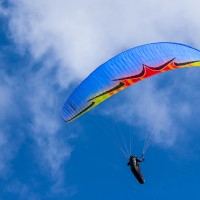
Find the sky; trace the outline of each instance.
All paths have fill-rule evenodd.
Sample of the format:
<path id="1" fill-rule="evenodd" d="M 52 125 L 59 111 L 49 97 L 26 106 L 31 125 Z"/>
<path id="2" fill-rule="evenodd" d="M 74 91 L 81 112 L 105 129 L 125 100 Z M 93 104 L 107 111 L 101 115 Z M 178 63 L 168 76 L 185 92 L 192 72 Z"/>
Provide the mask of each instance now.
<path id="1" fill-rule="evenodd" d="M 200 49 L 199 3 L 195 0 L 139 0 L 72 0 L 36 0 L 32 1 L 22 0 L 0 0 L 0 128 L 0 200 L 31 200 L 68 199 L 72 200 L 125 199 L 186 199 L 190 198 L 194 200 L 199 199 L 200 193 L 198 185 L 200 174 L 199 170 L 200 162 L 199 132 L 200 128 L 199 119 L 200 108 L 199 103 L 200 96 L 199 87 L 199 68 L 183 69 L 162 74 L 148 79 L 139 83 L 112 97 L 72 123 L 65 123 L 60 116 L 63 104 L 74 89 L 98 66 L 119 53 L 133 47 L 148 43 L 165 41 L 182 43 Z M 134 154 L 141 155 L 146 133 L 150 136 L 153 132 L 153 137 L 141 167 L 146 181 L 144 185 L 139 185 L 127 166 L 127 160 L 113 140 L 116 136 L 124 148 L 123 137 L 128 149 L 130 145 L 130 134 L 132 139 L 131 148 Z"/>

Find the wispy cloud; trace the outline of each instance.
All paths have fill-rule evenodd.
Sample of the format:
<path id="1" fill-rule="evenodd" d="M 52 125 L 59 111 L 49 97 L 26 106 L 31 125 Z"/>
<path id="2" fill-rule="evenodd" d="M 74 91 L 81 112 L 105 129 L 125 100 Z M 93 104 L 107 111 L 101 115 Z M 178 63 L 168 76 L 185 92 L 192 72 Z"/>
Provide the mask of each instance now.
<path id="1" fill-rule="evenodd" d="M 1 73 L 2 80 L 1 78 L 0 83 L 0 96 L 1 94 L 0 103 L 0 107 L 1 113 L 0 118 L 1 120 L 7 118 L 10 113 L 10 108 L 13 107 L 13 103 L 12 99 L 13 95 L 12 90 L 9 79 L 8 80 L 4 73 Z"/>
<path id="2" fill-rule="evenodd" d="M 6 176 L 10 169 L 9 167 L 10 161 L 14 156 L 14 152 L 16 152 L 19 146 L 17 139 L 16 141 L 15 148 L 13 145 L 13 140 L 16 136 L 12 137 L 12 136 L 11 130 L 14 128 L 9 124 L 10 119 L 16 119 L 19 115 L 18 110 L 15 106 L 14 102 L 13 101 L 15 95 L 12 88 L 13 88 L 13 80 L 8 77 L 3 71 L 1 68 L 0 73 L 0 78 L 1 76 L 0 85 L 0 111 L 1 109 L 0 116 L 0 124 L 1 128 L 0 133 L 0 149 L 1 153 L 0 160 L 0 175 L 4 177 Z M 19 135 L 19 139 L 20 141 L 20 137 Z"/>
<path id="3" fill-rule="evenodd" d="M 12 181 L 7 185 L 6 186 L 4 189 L 7 193 L 11 194 L 15 194 L 19 196 L 21 200 L 27 199 L 28 200 L 37 200 L 41 199 L 41 195 L 34 194 L 36 193 L 32 191 L 34 190 L 30 187 L 30 182 L 29 184 L 25 183 L 23 183 L 17 180 L 14 180 Z"/>
<path id="4" fill-rule="evenodd" d="M 121 51 L 139 44 L 158 41 L 172 41 L 199 44 L 197 39 L 199 31 L 198 24 L 199 13 L 197 9 L 196 1 L 192 0 L 189 4 L 187 1 L 177 1 L 175 2 L 171 0 L 163 2 L 156 0 L 135 2 L 130 0 L 124 1 L 102 1 L 98 0 L 94 1 L 68 1 L 60 0 L 55 2 L 46 0 L 40 1 L 28 2 L 24 0 L 12 1 L 13 5 L 10 14 L 10 28 L 12 36 L 16 43 L 20 45 L 23 51 L 28 50 L 36 59 L 40 58 L 52 49 L 54 56 L 54 63 L 59 60 L 58 81 L 63 87 L 76 78 L 83 78 L 93 69 L 112 56 Z M 48 9 L 48 13 L 43 11 Z M 194 28 L 196 37 L 194 35 Z"/>
<path id="5" fill-rule="evenodd" d="M 64 123 L 61 119 L 60 115 L 61 105 L 61 91 L 57 83 L 54 79 L 56 79 L 54 75 L 56 69 L 51 66 L 50 69 L 48 63 L 43 63 L 42 67 L 37 72 L 28 75 L 27 80 L 27 88 L 26 101 L 29 108 L 30 114 L 30 123 L 29 127 L 30 135 L 33 139 L 35 144 L 33 151 L 36 159 L 43 170 L 47 175 L 51 177 L 54 182 L 54 184 L 51 189 L 54 194 L 59 192 L 66 195 L 71 195 L 70 189 L 65 187 L 66 181 L 63 179 L 64 175 L 64 163 L 70 158 L 72 150 L 73 150 L 68 141 L 71 136 L 72 138 L 75 134 L 72 132 L 64 133 L 68 135 L 66 136 L 64 141 L 63 138 L 62 130 Z"/>
<path id="6" fill-rule="evenodd" d="M 8 147 L 13 147 L 10 144 L 8 139 L 5 133 L 1 131 L 0 134 L 0 148 L 1 152 L 0 163 L 0 175 L 3 176 L 8 175 L 6 174 L 10 171 L 7 170 L 9 165 L 10 160 L 12 157 L 12 150 Z"/>

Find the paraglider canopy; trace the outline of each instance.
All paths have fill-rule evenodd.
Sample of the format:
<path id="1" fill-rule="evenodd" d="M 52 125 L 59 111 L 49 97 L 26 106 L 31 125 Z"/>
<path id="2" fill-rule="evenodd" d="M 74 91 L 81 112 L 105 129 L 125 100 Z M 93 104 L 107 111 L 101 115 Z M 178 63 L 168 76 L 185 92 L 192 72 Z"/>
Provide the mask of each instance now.
<path id="1" fill-rule="evenodd" d="M 189 67 L 200 66 L 200 51 L 189 46 L 183 44 L 163 42 L 164 43 L 156 43 L 148 44 L 136 47 L 128 50 L 118 55 L 101 65 L 86 78 L 75 90 L 67 100 L 63 107 L 62 113 L 62 117 L 67 123 L 79 117 L 87 112 L 96 106 L 103 101 L 117 93 L 122 90 L 140 81 L 157 74 L 171 70 L 181 68 Z"/>

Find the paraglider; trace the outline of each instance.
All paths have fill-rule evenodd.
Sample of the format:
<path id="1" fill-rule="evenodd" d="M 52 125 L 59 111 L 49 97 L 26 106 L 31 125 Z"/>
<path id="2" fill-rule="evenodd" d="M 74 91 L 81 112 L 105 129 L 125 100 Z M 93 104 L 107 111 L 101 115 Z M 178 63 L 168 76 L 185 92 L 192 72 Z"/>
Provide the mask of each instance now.
<path id="1" fill-rule="evenodd" d="M 181 68 L 196 67 L 200 67 L 200 51 L 192 47 L 185 45 L 176 43 L 164 42 L 148 44 L 130 49 L 112 58 L 100 66 L 95 70 L 77 87 L 64 104 L 61 115 L 66 122 L 71 122 L 84 114 L 108 98 L 116 94 L 126 88 L 138 82 L 155 75 L 168 71 Z M 134 156 L 131 155 L 128 164 L 130 166 L 133 173 L 140 183 L 145 183 L 141 173 L 139 163 L 143 161 Z"/>
<path id="2" fill-rule="evenodd" d="M 132 172 L 140 184 L 144 184 L 145 181 L 142 175 L 140 165 L 139 163 L 144 161 L 144 158 L 143 157 L 140 159 L 136 156 L 131 155 L 128 163 L 126 164 L 129 166 L 130 166 Z"/>

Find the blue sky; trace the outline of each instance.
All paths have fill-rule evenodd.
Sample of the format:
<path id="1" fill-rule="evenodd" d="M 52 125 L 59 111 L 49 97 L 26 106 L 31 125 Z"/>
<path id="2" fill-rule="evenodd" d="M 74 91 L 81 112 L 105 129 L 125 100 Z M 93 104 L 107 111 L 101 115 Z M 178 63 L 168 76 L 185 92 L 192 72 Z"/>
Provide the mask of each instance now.
<path id="1" fill-rule="evenodd" d="M 103 103 L 84 116 L 69 124 L 64 123 L 60 116 L 60 112 L 65 101 L 70 94 L 87 75 L 99 65 L 120 52 L 135 46 L 147 43 L 162 41 L 180 42 L 200 49 L 199 6 L 195 0 L 188 1 L 172 0 L 165 1 L 153 0 L 134 1 L 130 0 L 121 1 L 103 0 L 68 1 L 64 0 L 53 1 L 43 0 L 28 1 L 24 0 L 8 1 L 0 0 L 0 124 L 0 200 L 24 200 L 69 199 L 76 200 L 85 199 L 89 200 L 108 199 L 174 199 L 199 199 L 200 194 L 198 186 L 200 174 L 199 143 L 199 115 L 200 111 L 199 102 L 200 97 L 199 88 L 199 68 L 178 70 L 150 78 L 122 92 Z M 132 148 L 136 154 L 141 154 L 143 146 L 145 134 L 156 133 L 148 150 L 142 168 L 146 183 L 142 186 L 137 183 L 127 166 L 127 161 L 113 141 L 112 137 L 115 132 L 120 139 L 120 131 L 129 143 L 130 131 L 133 139 Z"/>

